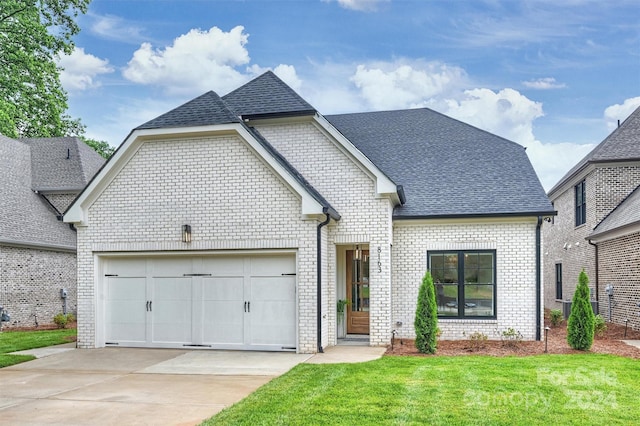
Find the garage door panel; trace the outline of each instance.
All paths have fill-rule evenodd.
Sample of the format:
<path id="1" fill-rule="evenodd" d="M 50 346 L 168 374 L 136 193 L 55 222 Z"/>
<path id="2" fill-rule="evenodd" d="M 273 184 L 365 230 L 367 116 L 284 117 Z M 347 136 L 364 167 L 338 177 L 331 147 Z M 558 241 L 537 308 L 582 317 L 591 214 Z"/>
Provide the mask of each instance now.
<path id="1" fill-rule="evenodd" d="M 265 302 L 252 304 L 251 314 L 252 318 L 251 327 L 252 343 L 255 344 L 291 346 L 295 346 L 296 340 L 296 332 L 295 323 L 290 319 L 295 318 L 295 305 L 291 302 L 277 301 L 275 302 Z"/>
<path id="2" fill-rule="evenodd" d="M 146 262 L 142 261 L 138 258 L 129 258 L 112 258 L 105 262 L 105 274 L 110 275 L 117 275 L 123 277 L 145 277 L 147 272 Z"/>
<path id="3" fill-rule="evenodd" d="M 152 261 L 152 272 L 154 277 L 170 277 L 183 276 L 186 274 L 192 273 L 192 258 L 164 258 L 162 259 L 156 259 Z"/>
<path id="4" fill-rule="evenodd" d="M 235 257 L 223 256 L 221 257 L 205 257 L 202 262 L 203 273 L 211 273 L 216 276 L 236 276 L 243 275 L 244 271 L 244 257 Z"/>
<path id="5" fill-rule="evenodd" d="M 250 276 L 282 276 L 282 274 L 291 274 L 296 272 L 295 267 L 295 259 L 291 256 L 256 256 L 251 259 Z"/>
<path id="6" fill-rule="evenodd" d="M 244 341 L 244 320 L 243 301 L 237 301 L 233 302 L 225 301 L 204 301 L 203 306 L 204 310 L 203 335 L 204 344 L 242 344 Z"/>
<path id="7" fill-rule="evenodd" d="M 142 342 L 146 340 L 146 313 L 145 309 L 146 297 L 146 278 L 141 278 L 109 277 L 105 292 L 106 305 L 105 316 L 105 335 L 106 341 L 119 341 Z"/>
<path id="8" fill-rule="evenodd" d="M 203 300 L 215 300 L 242 301 L 244 298 L 244 277 L 240 276 L 238 277 L 213 277 L 203 278 Z"/>
<path id="9" fill-rule="evenodd" d="M 292 300 L 295 293 L 295 279 L 292 277 L 251 277 L 251 296 L 252 300 Z"/>
<path id="10" fill-rule="evenodd" d="M 155 278 L 153 281 L 153 294 L 151 307 L 153 330 L 153 336 L 152 340 L 155 342 L 163 342 L 192 343 L 192 279 L 188 277 L 182 278 Z"/>

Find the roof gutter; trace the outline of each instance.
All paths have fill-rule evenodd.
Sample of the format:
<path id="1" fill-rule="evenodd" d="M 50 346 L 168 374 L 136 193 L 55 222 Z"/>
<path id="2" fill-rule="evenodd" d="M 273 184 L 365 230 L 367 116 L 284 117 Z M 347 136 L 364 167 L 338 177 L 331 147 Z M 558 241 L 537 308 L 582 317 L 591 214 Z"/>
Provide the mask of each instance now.
<path id="1" fill-rule="evenodd" d="M 541 341 L 541 310 L 542 306 L 541 301 L 541 234 L 541 228 L 543 220 L 543 216 L 538 216 L 537 220 L 536 231 L 536 341 Z"/>
<path id="2" fill-rule="evenodd" d="M 331 219 L 331 215 L 327 212 L 328 208 L 324 208 L 324 214 L 326 215 L 326 219 L 317 226 L 317 347 L 318 353 L 323 353 L 322 342 L 322 301 L 321 297 L 322 295 L 321 289 L 322 291 L 322 244 L 321 229 L 329 223 Z"/>
<path id="3" fill-rule="evenodd" d="M 539 217 L 556 216 L 558 212 L 553 210 L 551 211 L 527 212 L 501 213 L 489 213 L 467 214 L 445 214 L 423 215 L 393 215 L 393 220 L 418 220 L 441 219 L 452 219 L 497 218 L 520 217 Z"/>
<path id="4" fill-rule="evenodd" d="M 595 294 L 596 302 L 598 302 L 598 309 L 597 309 L 599 312 L 599 278 L 598 280 L 599 274 L 599 254 L 598 247 L 597 243 L 595 243 L 590 239 L 588 239 L 587 242 L 595 248 Z"/>

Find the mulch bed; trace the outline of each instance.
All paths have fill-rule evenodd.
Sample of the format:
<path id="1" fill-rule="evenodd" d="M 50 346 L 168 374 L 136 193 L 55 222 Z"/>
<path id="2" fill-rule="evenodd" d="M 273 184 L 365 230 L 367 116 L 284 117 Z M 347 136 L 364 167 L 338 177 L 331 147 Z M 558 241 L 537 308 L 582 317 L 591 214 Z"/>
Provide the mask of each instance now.
<path id="1" fill-rule="evenodd" d="M 545 345 L 544 341 L 523 341 L 511 346 L 502 341 L 488 340 L 480 347 L 474 346 L 470 340 L 462 340 L 452 341 L 442 340 L 438 341 L 436 354 L 432 355 L 421 354 L 415 347 L 413 340 L 403 339 L 395 339 L 393 350 L 389 344 L 385 355 L 412 356 L 449 356 L 472 355 L 505 356 L 524 356 L 539 355 L 544 353 Z M 595 337 L 590 353 L 612 354 L 635 359 L 640 359 L 640 349 L 626 344 L 622 341 L 624 334 L 624 326 L 608 323 L 604 335 Z M 555 327 L 551 327 L 548 333 L 547 350 L 549 354 L 580 354 L 585 352 L 569 348 L 566 338 L 567 334 L 566 321 Z M 632 330 L 629 326 L 625 340 L 640 340 L 640 332 Z"/>

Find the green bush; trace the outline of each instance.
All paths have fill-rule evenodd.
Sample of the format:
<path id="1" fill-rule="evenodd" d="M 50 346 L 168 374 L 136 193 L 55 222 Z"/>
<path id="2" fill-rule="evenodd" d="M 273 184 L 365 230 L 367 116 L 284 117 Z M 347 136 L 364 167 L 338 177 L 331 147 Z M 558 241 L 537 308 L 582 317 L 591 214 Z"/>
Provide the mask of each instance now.
<path id="1" fill-rule="evenodd" d="M 58 313 L 60 314 L 55 315 L 53 319 L 54 323 L 58 326 L 59 329 L 63 329 L 66 328 L 67 324 L 76 321 L 76 319 L 74 315 L 70 313 L 68 314 Z"/>
<path id="2" fill-rule="evenodd" d="M 567 341 L 570 347 L 579 350 L 589 350 L 593 344 L 594 332 L 594 315 L 589 298 L 590 294 L 588 283 L 588 277 L 583 269 L 579 276 L 579 282 L 573 297 L 571 309 L 571 313 L 568 319 L 567 337 Z"/>
<path id="3" fill-rule="evenodd" d="M 561 310 L 557 309 L 554 309 L 550 311 L 550 321 L 551 325 L 555 327 L 559 325 L 563 320 L 563 314 Z"/>
<path id="4" fill-rule="evenodd" d="M 437 321 L 437 307 L 433 279 L 429 271 L 427 271 L 422 281 L 419 291 L 416 311 L 414 325 L 416 336 L 415 345 L 419 352 L 432 354 L 436 352 L 437 344 L 437 338 L 439 331 Z"/>
<path id="5" fill-rule="evenodd" d="M 602 337 L 607 328 L 606 322 L 602 316 L 602 315 L 599 314 L 594 317 L 594 334 L 600 337 Z"/>

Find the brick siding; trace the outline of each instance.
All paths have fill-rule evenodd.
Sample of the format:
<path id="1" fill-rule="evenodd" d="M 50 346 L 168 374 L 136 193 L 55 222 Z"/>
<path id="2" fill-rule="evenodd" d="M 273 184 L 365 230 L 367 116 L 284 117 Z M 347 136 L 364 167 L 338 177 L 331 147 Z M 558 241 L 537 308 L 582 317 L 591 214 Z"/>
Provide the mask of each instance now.
<path id="1" fill-rule="evenodd" d="M 473 223 L 457 221 L 418 224 L 396 223 L 394 227 L 393 262 L 393 323 L 402 322 L 402 326 L 397 327 L 398 337 L 415 338 L 413 326 L 419 287 L 427 268 L 427 250 L 496 250 L 497 303 L 495 320 L 439 319 L 438 325 L 442 333 L 442 339 L 452 340 L 467 339 L 469 334 L 477 331 L 485 334 L 491 339 L 499 339 L 499 333 L 508 328 L 513 328 L 519 331 L 525 340 L 534 340 L 536 336 L 536 305 L 535 236 L 536 222 L 529 221 L 497 223 L 488 221 Z"/>
<path id="2" fill-rule="evenodd" d="M 76 313 L 76 257 L 74 253 L 61 252 L 4 246 L 0 246 L 0 303 L 11 317 L 11 321 L 2 324 L 2 328 L 27 327 L 32 327 L 36 325 L 52 324 L 54 315 L 63 312 L 63 301 L 60 296 L 60 289 L 67 288 L 67 313 Z"/>

